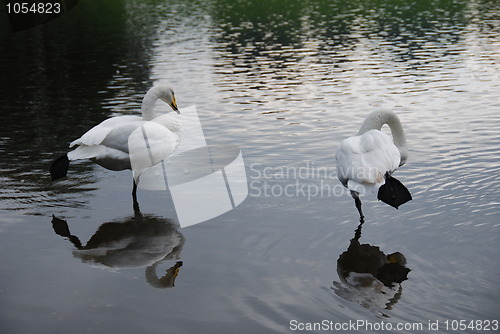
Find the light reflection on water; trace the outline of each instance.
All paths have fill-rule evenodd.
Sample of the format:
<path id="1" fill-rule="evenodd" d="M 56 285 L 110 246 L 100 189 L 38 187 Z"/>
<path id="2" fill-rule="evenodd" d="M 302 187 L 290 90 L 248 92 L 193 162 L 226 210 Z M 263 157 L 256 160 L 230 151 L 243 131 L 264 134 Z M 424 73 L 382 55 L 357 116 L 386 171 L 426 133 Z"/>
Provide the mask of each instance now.
<path id="1" fill-rule="evenodd" d="M 429 6 L 405 3 L 396 9 L 383 2 L 354 3 L 313 1 L 285 6 L 202 0 L 195 6 L 179 2 L 138 5 L 131 1 L 119 11 L 127 19 L 120 32 L 110 37 L 102 30 L 98 49 L 88 40 L 86 46 L 104 58 L 93 70 L 86 57 L 61 67 L 59 84 L 50 83 L 45 72 L 58 72 L 51 63 L 35 74 L 38 79 L 29 88 L 15 78 L 0 99 L 13 112 L 0 116 L 11 125 L 2 136 L 2 244 L 11 251 L 5 257 L 5 303 L 1 317 L 9 329 L 28 328 L 15 313 L 40 316 L 57 313 L 62 328 L 74 321 L 101 329 L 118 328 L 126 332 L 163 329 L 166 324 L 179 331 L 202 329 L 209 331 L 285 332 L 291 319 L 308 322 L 330 319 L 338 322 L 359 319 L 417 322 L 439 319 L 490 319 L 497 316 L 499 296 L 495 278 L 498 274 L 499 160 L 499 82 L 500 10 L 494 2 L 429 1 Z M 248 177 L 259 186 L 240 207 L 218 218 L 181 232 L 186 239 L 180 259 L 184 262 L 174 288 L 162 295 L 144 283 L 144 268 L 123 270 L 116 275 L 88 268 L 71 256 L 75 246 L 55 236 L 50 224 L 52 213 L 67 220 L 72 233 L 87 241 L 104 221 L 116 221 L 131 211 L 129 173 L 110 173 L 89 164 L 76 164 L 68 179 L 53 185 L 44 177 L 49 160 L 64 152 L 66 143 L 109 115 L 135 112 L 148 85 L 159 80 L 173 83 L 180 107 L 196 104 L 208 143 L 240 145 L 246 161 Z M 256 172 L 266 168 L 333 168 L 335 148 L 341 139 L 356 133 L 364 117 L 375 108 L 389 108 L 399 114 L 407 134 L 410 159 L 395 175 L 411 190 L 414 200 L 395 210 L 367 197 L 364 201 L 366 220 L 361 241 L 378 247 L 385 253 L 402 252 L 412 269 L 396 304 L 389 310 L 346 300 L 334 293 L 338 283 L 337 259 L 348 247 L 358 222 L 354 204 L 350 196 L 261 195 L 263 181 L 279 190 L 295 182 L 311 186 L 340 185 L 333 174 L 263 178 Z M 165 221 L 176 217 L 168 194 L 139 192 L 140 206 Z M 28 270 L 17 263 L 21 261 L 38 274 L 37 282 L 25 276 Z M 73 68 L 91 71 L 88 78 L 75 77 Z M 145 321 L 132 323 L 126 316 L 132 311 Z M 2 58 L 2 68 L 17 54 L 13 51 Z M 45 253 L 33 256 L 34 243 L 43 246 Z M 23 93 L 27 106 L 10 97 Z M 17 66 L 30 68 L 28 58 L 21 58 Z M 71 294 L 78 302 L 65 299 L 62 291 Z M 50 316 L 45 328 L 52 328 L 55 316 Z M 20 236 L 27 241 L 21 245 L 12 241 Z M 32 286 L 31 295 L 22 292 L 24 286 Z M 59 296 L 51 304 L 47 301 L 53 293 Z M 60 284 L 56 290 L 48 282 L 54 280 Z M 24 34 L 26 40 L 39 38 Z M 47 274 L 46 266 L 56 275 Z"/>

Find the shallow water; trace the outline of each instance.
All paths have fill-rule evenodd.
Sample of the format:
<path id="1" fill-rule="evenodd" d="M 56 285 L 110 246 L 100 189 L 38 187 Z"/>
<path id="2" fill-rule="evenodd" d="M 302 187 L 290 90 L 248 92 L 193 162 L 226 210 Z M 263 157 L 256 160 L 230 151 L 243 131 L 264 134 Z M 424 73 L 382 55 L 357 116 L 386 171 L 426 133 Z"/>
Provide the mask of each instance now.
<path id="1" fill-rule="evenodd" d="M 338 325 L 360 320 L 372 325 L 391 323 L 393 332 L 430 332 L 429 324 L 438 321 L 442 331 L 455 320 L 499 320 L 499 225 L 500 71 L 500 9 L 496 1 L 351 2 L 337 1 L 281 2 L 237 1 L 158 2 L 108 1 L 97 4 L 82 3 L 61 18 L 30 30 L 12 33 L 2 17 L 0 65 L 4 79 L 0 85 L 1 122 L 5 125 L 0 136 L 1 199 L 0 224 L 0 327 L 7 333 L 115 332 L 201 332 L 284 333 L 292 331 L 292 324 L 331 321 Z M 233 210 L 196 226 L 180 229 L 170 192 L 138 190 L 143 218 L 133 215 L 130 172 L 110 172 L 88 162 L 73 164 L 66 179 L 52 183 L 47 171 L 50 162 L 65 152 L 68 143 L 108 116 L 137 113 L 144 92 L 155 82 L 172 82 L 180 108 L 196 105 L 207 142 L 214 145 L 239 145 L 245 162 L 249 194 L 245 201 Z M 411 271 L 395 297 L 352 287 L 338 276 L 336 259 L 347 250 L 360 220 L 352 200 L 336 178 L 334 154 L 340 140 L 356 133 L 364 117 L 373 109 L 391 109 L 401 117 L 407 136 L 410 159 L 394 175 L 409 188 L 414 199 L 396 210 L 370 197 L 362 198 L 366 219 L 359 242 L 378 247 L 384 253 L 402 252 Z M 96 259 L 100 246 L 127 248 L 119 263 Z M 424 326 L 398 331 L 397 324 Z M 193 199 L 193 211 L 201 206 Z M 378 329 L 361 327 L 365 333 Z"/>

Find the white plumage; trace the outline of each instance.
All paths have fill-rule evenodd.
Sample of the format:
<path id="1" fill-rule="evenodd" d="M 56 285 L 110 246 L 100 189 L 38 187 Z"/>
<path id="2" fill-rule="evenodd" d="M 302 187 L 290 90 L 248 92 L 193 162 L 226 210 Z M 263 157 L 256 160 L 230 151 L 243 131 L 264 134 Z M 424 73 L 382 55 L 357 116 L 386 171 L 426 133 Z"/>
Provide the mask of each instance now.
<path id="1" fill-rule="evenodd" d="M 406 162 L 407 156 L 406 140 L 403 129 L 398 117 L 392 111 L 375 111 L 367 116 L 357 136 L 349 137 L 341 142 L 336 153 L 337 167 L 337 175 L 342 184 L 349 189 L 356 202 L 356 206 L 362 217 L 359 195 L 378 192 L 378 198 L 396 208 L 411 198 L 408 191 L 407 196 L 403 189 L 394 183 L 401 183 L 390 176 L 397 168 Z M 387 181 L 391 177 L 390 187 L 382 190 L 391 192 L 389 196 L 392 200 L 381 194 L 380 189 Z M 389 136 L 380 130 L 384 124 L 389 125 L 395 142 Z"/>
<path id="2" fill-rule="evenodd" d="M 67 154 L 69 160 L 91 159 L 106 169 L 118 171 L 132 168 L 136 181 L 143 169 L 153 166 L 170 155 L 179 144 L 181 135 L 181 125 L 176 115 L 167 114 L 146 122 L 140 116 L 119 116 L 104 121 L 87 132 L 80 138 L 72 142 L 69 147 L 79 146 Z M 141 172 L 130 162 L 133 154 L 146 158 L 142 164 L 137 162 L 142 168 Z M 153 161 L 149 159 L 149 152 L 145 146 L 143 151 L 141 148 L 146 133 L 150 150 L 155 152 Z"/>
<path id="3" fill-rule="evenodd" d="M 361 194 L 378 191 L 378 188 L 386 182 L 384 176 L 386 172 L 392 173 L 399 165 L 401 156 L 399 151 L 388 135 L 378 130 L 371 130 L 361 135 L 350 137 L 342 141 L 336 154 L 337 164 L 337 173 L 340 180 L 346 187 Z"/>
<path id="4" fill-rule="evenodd" d="M 128 169 L 132 169 L 134 178 L 134 186 L 133 193 L 135 197 L 136 188 L 140 175 L 145 169 L 153 166 L 168 157 L 178 146 L 181 138 L 182 128 L 178 115 L 170 113 L 159 116 L 153 112 L 155 102 L 160 98 L 172 107 L 179 114 L 173 90 L 166 86 L 155 86 L 148 91 L 143 100 L 141 110 L 143 116 L 119 116 L 108 119 L 93 127 L 78 139 L 72 141 L 69 148 L 76 148 L 53 162 L 50 170 L 53 180 L 66 176 L 67 171 L 70 161 L 85 159 L 90 159 L 106 169 L 117 171 Z"/>

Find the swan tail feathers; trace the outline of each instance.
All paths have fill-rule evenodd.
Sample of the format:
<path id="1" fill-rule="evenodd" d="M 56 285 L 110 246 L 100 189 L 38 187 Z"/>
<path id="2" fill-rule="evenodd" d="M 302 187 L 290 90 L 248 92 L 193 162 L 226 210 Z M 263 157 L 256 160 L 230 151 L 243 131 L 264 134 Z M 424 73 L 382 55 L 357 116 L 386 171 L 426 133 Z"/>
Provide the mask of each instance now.
<path id="1" fill-rule="evenodd" d="M 400 181 L 386 173 L 385 179 L 385 183 L 379 189 L 377 198 L 385 203 L 390 205 L 397 209 L 401 205 L 413 199 L 409 191 Z"/>
<path id="2" fill-rule="evenodd" d="M 106 137 L 112 129 L 113 128 L 99 127 L 99 125 L 90 130 L 81 137 L 77 139 L 70 143 L 69 148 L 72 148 L 80 145 L 93 146 L 101 144 L 102 142 Z M 96 127 L 99 131 L 96 131 Z"/>
<path id="3" fill-rule="evenodd" d="M 70 143 L 69 147 L 71 148 L 78 145 L 83 146 L 95 146 L 100 145 L 111 132 L 118 129 L 123 126 L 127 127 L 131 124 L 137 123 L 142 121 L 141 117 L 129 115 L 119 116 L 107 119 L 95 126 L 84 134 L 79 138 Z"/>
<path id="4" fill-rule="evenodd" d="M 61 178 L 66 177 L 69 166 L 69 160 L 67 155 L 66 154 L 56 159 L 52 164 L 49 170 L 53 181 Z"/>
<path id="5" fill-rule="evenodd" d="M 354 192 L 358 194 L 358 196 L 362 196 L 371 193 L 375 193 L 377 186 L 378 188 L 378 184 L 368 183 L 363 183 L 357 182 L 353 180 L 348 180 L 347 184 L 347 188 L 352 192 Z"/>
<path id="6" fill-rule="evenodd" d="M 67 154 L 68 159 L 71 161 L 85 159 L 90 159 L 97 158 L 103 155 L 105 155 L 106 151 L 106 147 L 102 145 L 90 146 L 84 145 L 80 145 L 75 149 Z"/>

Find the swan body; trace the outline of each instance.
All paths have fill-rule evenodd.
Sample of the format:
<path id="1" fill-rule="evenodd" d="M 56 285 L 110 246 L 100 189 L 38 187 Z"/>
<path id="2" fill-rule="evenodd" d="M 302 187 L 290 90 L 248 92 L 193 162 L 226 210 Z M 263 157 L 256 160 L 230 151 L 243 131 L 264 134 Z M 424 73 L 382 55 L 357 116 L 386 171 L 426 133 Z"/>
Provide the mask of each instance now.
<path id="1" fill-rule="evenodd" d="M 356 202 L 356 206 L 362 217 L 359 195 L 378 192 L 379 199 L 397 208 L 400 205 L 411 199 L 409 192 L 400 182 L 391 176 L 397 168 L 405 164 L 408 154 L 404 132 L 400 121 L 396 114 L 390 111 L 376 111 L 369 114 L 363 123 L 357 135 L 343 140 L 336 151 L 337 169 L 337 175 L 342 184 L 349 189 Z M 389 124 L 394 140 L 389 136 L 380 130 L 384 124 Z"/>
<path id="2" fill-rule="evenodd" d="M 388 172 L 392 173 L 399 165 L 400 161 L 400 153 L 389 136 L 381 131 L 372 129 L 359 136 L 355 136 L 345 139 L 340 146 L 336 154 L 337 162 L 337 171 L 338 177 L 344 186 L 361 194 L 377 191 L 379 187 L 385 183 L 385 173 Z"/>
<path id="3" fill-rule="evenodd" d="M 69 147 L 72 148 L 77 146 L 74 150 L 69 152 L 67 156 L 70 161 L 85 159 L 90 159 L 108 170 L 119 171 L 127 169 L 132 169 L 130 155 L 130 149 L 134 142 L 130 137 L 134 132 L 142 126 L 147 126 L 148 139 L 150 146 L 162 146 L 165 152 L 162 154 L 165 158 L 175 150 L 180 141 L 182 128 L 180 123 L 175 115 L 167 114 L 151 121 L 144 121 L 142 117 L 136 116 L 120 116 L 111 118 L 104 121 L 91 129 L 80 138 L 72 142 Z"/>
<path id="4" fill-rule="evenodd" d="M 151 167 L 167 157 L 176 149 L 179 144 L 182 132 L 182 126 L 176 114 L 169 113 L 158 116 L 153 110 L 155 102 L 160 99 L 170 105 L 173 110 L 179 113 L 173 90 L 167 86 L 155 86 L 148 91 L 143 100 L 141 110 L 143 116 L 119 116 L 108 119 L 93 127 L 79 138 L 70 143 L 69 148 L 77 147 L 65 155 L 54 161 L 50 169 L 51 176 L 53 180 L 66 176 L 70 161 L 85 159 L 90 159 L 106 169 L 117 171 L 128 169 L 132 169 L 134 178 L 134 185 L 133 194 L 135 195 L 136 188 L 140 175 L 144 169 Z M 146 140 L 147 148 L 142 146 Z"/>

